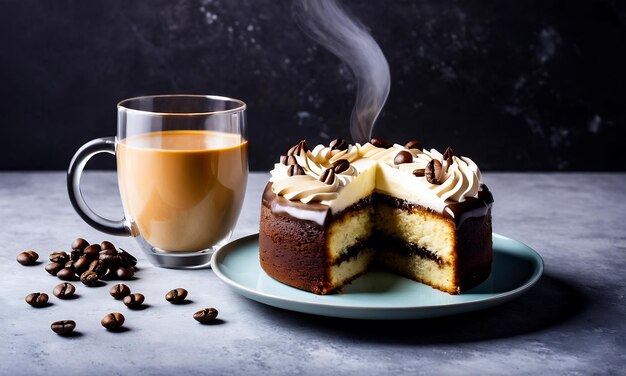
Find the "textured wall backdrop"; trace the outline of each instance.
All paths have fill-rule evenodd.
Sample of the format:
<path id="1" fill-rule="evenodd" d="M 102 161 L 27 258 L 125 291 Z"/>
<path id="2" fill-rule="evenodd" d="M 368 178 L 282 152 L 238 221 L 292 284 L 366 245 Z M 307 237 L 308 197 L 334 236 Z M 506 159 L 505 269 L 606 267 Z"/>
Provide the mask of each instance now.
<path id="1" fill-rule="evenodd" d="M 1 132 L 0 169 L 65 169 L 74 151 L 88 139 L 115 134 L 117 100 L 143 94 L 176 93 L 223 94 L 247 101 L 252 170 L 269 170 L 276 156 L 303 137 L 313 143 L 326 142 L 336 137 L 348 137 L 348 123 L 354 98 L 354 81 L 346 65 L 308 39 L 292 20 L 290 1 L 164 0 L 141 1 L 79 0 L 3 1 L 0 17 L 0 89 L 0 126 Z M 426 0 L 418 1 L 347 1 L 343 3 L 368 27 L 389 61 L 392 79 L 390 97 L 374 130 L 374 135 L 402 143 L 408 138 L 420 138 L 426 145 L 443 149 L 448 145 L 476 160 L 484 170 L 625 170 L 621 150 L 626 133 L 626 8 L 621 1 L 474 1 Z M 101 157 L 92 167 L 113 167 L 112 158 Z"/>

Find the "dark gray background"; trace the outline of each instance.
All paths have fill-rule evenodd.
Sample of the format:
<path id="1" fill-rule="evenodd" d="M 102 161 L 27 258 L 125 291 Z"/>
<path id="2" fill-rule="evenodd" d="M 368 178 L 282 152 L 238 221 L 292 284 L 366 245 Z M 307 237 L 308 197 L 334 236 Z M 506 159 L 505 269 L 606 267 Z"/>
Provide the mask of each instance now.
<path id="1" fill-rule="evenodd" d="M 177 0 L 131 1 L 90 0 L 60 1 L 3 1 L 0 16 L 0 126 L 2 137 L 0 169 L 64 169 L 77 147 L 93 138 L 115 134 L 116 101 L 136 95 L 168 93 L 223 94 L 247 101 L 252 170 L 269 170 L 277 156 L 303 137 L 313 144 L 337 137 L 348 137 L 348 126 L 355 90 L 352 76 L 343 63 L 308 39 L 293 22 L 290 1 L 199 1 Z M 626 11 L 619 1 L 344 1 L 345 5 L 368 26 L 390 62 L 392 80 L 390 96 L 373 134 L 399 143 L 417 137 L 426 145 L 443 149 L 449 145 L 477 161 L 483 170 L 625 170 L 620 148 L 626 135 Z M 113 157 L 100 157 L 91 167 L 113 167 Z"/>

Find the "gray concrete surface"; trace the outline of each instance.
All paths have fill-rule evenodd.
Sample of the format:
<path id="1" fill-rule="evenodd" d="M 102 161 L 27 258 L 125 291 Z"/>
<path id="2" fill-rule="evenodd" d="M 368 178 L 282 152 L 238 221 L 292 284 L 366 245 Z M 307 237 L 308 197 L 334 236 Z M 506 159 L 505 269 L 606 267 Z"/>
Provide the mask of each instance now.
<path id="1" fill-rule="evenodd" d="M 0 374 L 23 375 L 56 374 L 70 375 L 271 374 L 293 375 L 338 374 L 358 375 L 369 374 L 623 374 L 626 364 L 626 308 L 623 300 L 626 289 L 626 233 L 624 223 L 626 208 L 626 174 L 525 174 L 487 173 L 485 179 L 495 196 L 494 231 L 529 244 L 543 256 L 546 265 L 545 274 L 533 289 L 517 300 L 489 310 L 438 319 L 392 322 L 360 321 L 319 317 L 268 307 L 233 293 L 207 269 L 190 271 L 158 269 L 148 264 L 131 238 L 112 238 L 86 226 L 71 207 L 66 193 L 64 172 L 42 173 L 0 173 Z M 128 283 L 133 291 L 145 293 L 147 309 L 132 312 L 107 294 L 112 283 L 92 289 L 76 283 L 79 299 L 63 301 L 51 296 L 51 306 L 37 310 L 24 303 L 24 296 L 33 291 L 49 292 L 60 281 L 44 272 L 44 262 L 27 268 L 14 261 L 18 252 L 33 248 L 45 259 L 51 250 L 66 249 L 77 235 L 94 242 L 108 239 L 140 256 L 137 279 Z M 112 217 L 122 216 L 114 172 L 88 172 L 84 179 L 86 198 L 96 209 Z M 260 196 L 267 174 L 251 174 L 244 208 L 234 238 L 257 232 Z M 110 311 L 120 311 L 127 317 L 126 332 L 109 333 L 100 326 L 100 318 Z M 218 308 L 222 324 L 202 327 L 192 319 L 193 311 L 210 306 Z M 69 338 L 59 337 L 50 330 L 50 322 L 62 319 L 76 320 L 78 335 Z M 180 286 L 189 289 L 190 305 L 172 306 L 163 299 L 166 290 Z"/>

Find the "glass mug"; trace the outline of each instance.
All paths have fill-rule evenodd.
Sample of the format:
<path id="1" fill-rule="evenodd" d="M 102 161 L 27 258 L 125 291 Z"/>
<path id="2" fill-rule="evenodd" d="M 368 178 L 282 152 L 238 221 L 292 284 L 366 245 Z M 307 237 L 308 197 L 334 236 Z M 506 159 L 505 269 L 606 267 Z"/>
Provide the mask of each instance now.
<path id="1" fill-rule="evenodd" d="M 69 197 L 74 208 L 84 221 L 96 229 L 109 234 L 135 237 L 150 261 L 157 266 L 173 268 L 190 268 L 208 265 L 213 252 L 229 240 L 238 218 L 244 198 L 248 174 L 248 144 L 246 136 L 245 103 L 240 100 L 219 96 L 183 95 L 159 95 L 131 98 L 118 102 L 118 119 L 117 136 L 97 139 L 87 143 L 78 150 L 70 163 L 67 179 Z M 116 156 L 118 181 L 125 217 L 118 221 L 107 219 L 94 212 L 86 203 L 80 189 L 81 174 L 89 159 L 99 153 L 110 153 Z"/>

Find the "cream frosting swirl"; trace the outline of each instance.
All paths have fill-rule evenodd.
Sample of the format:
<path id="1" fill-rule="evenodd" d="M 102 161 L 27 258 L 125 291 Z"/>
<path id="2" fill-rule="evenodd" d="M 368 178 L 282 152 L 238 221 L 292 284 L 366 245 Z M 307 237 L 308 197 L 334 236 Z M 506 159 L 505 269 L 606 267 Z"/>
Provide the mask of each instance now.
<path id="1" fill-rule="evenodd" d="M 386 185 L 389 186 L 410 184 L 421 190 L 428 190 L 441 202 L 431 205 L 441 210 L 447 203 L 462 202 L 471 197 L 476 198 L 481 188 L 481 174 L 477 165 L 469 158 L 456 155 L 451 151 L 445 157 L 435 149 L 425 150 L 414 148 L 408 149 L 401 145 L 396 144 L 390 147 L 378 147 L 370 143 L 349 145 L 339 149 L 319 144 L 312 150 L 308 150 L 305 142 L 303 147 L 298 148 L 292 154 L 297 164 L 302 168 L 303 174 L 295 175 L 289 172 L 290 166 L 283 163 L 276 163 L 271 173 L 272 191 L 289 200 L 297 200 L 304 203 L 317 202 L 328 205 L 337 198 L 343 189 L 362 172 L 356 166 L 370 165 L 357 163 L 361 160 L 372 160 L 395 169 L 399 175 Z M 435 182 L 422 174 L 413 172 L 427 169 L 432 160 L 438 160 L 442 167 L 440 179 Z M 393 160 L 403 151 L 411 154 L 412 160 L 396 165 Z M 337 174 L 334 167 L 342 159 L 349 162 L 349 167 Z M 402 187 L 402 191 L 406 192 L 411 187 Z M 329 179 L 327 170 L 331 170 Z"/>

